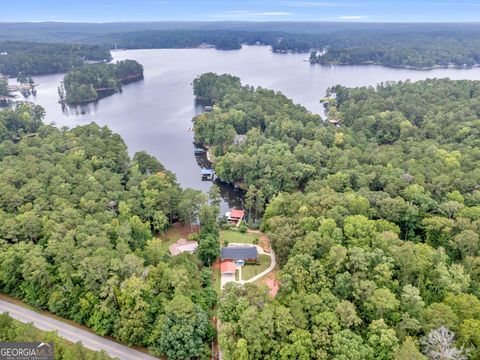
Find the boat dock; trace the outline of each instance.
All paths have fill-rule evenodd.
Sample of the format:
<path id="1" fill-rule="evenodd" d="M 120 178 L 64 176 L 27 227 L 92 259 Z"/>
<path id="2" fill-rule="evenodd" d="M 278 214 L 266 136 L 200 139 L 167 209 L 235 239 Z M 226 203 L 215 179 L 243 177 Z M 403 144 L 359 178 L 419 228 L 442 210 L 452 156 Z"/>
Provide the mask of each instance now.
<path id="1" fill-rule="evenodd" d="M 212 181 L 215 180 L 215 172 L 213 169 L 207 168 L 202 168 L 201 171 L 202 180 Z"/>
<path id="2" fill-rule="evenodd" d="M 207 151 L 203 148 L 199 147 L 195 147 L 194 149 L 194 153 L 195 155 L 199 155 L 204 153 Z"/>
<path id="3" fill-rule="evenodd" d="M 19 84 L 14 84 L 12 85 L 8 85 L 8 89 L 10 92 L 25 91 L 30 91 L 34 90 L 35 87 L 39 85 L 37 84 L 32 84 L 34 85 L 26 84 L 25 85 Z"/>

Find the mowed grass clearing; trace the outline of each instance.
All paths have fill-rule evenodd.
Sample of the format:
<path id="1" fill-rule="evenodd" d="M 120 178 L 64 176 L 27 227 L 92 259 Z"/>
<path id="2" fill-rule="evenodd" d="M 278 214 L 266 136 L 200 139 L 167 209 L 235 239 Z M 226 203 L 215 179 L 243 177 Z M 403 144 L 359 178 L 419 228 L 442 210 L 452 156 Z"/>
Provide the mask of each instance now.
<path id="1" fill-rule="evenodd" d="M 223 246 L 225 242 L 232 243 L 236 243 L 253 244 L 255 239 L 259 238 L 258 234 L 246 233 L 241 233 L 240 231 L 236 230 L 224 230 L 220 231 L 220 241 Z"/>
<path id="2" fill-rule="evenodd" d="M 265 254 L 259 254 L 258 259 L 258 264 L 249 264 L 245 265 L 242 269 L 242 280 L 248 280 L 264 271 L 269 267 L 271 263 L 271 257 Z M 238 282 L 239 278 L 239 271 L 237 271 L 236 274 L 236 279 Z"/>

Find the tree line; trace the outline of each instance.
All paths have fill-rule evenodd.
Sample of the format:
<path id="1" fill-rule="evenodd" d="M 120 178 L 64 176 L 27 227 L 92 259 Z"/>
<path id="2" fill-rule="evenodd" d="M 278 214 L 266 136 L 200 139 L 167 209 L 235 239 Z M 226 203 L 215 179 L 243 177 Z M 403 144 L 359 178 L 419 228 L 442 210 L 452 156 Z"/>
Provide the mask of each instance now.
<path id="1" fill-rule="evenodd" d="M 15 297 L 35 307 L 86 325 L 100 335 L 111 335 L 124 344 L 146 346 L 153 354 L 171 359 L 211 358 L 211 341 L 216 335 L 210 320 L 217 299 L 208 265 L 219 255 L 217 219 L 218 214 L 218 192 L 212 191 L 209 199 L 199 191 L 180 188 L 174 175 L 168 171 L 153 157 L 144 152 L 137 153 L 130 159 L 122 139 L 107 128 L 92 124 L 71 129 L 42 125 L 43 109 L 28 103 L 21 103 L 0 112 L 0 277 L 0 291 Z M 160 237 L 176 221 L 201 224 L 199 254 L 184 254 L 173 257 L 168 254 Z"/>
<path id="2" fill-rule="evenodd" d="M 395 67 L 415 68 L 456 67 L 471 67 L 480 63 L 480 43 L 477 32 L 452 31 L 414 32 L 377 32 L 344 32 L 329 34 L 329 39 L 315 49 L 324 50 L 319 52 L 315 51 L 311 53 L 310 62 L 322 64 L 343 64 L 347 65 L 362 64 L 376 64 Z"/>
<path id="3" fill-rule="evenodd" d="M 10 94 L 8 87 L 8 82 L 7 78 L 5 78 L 0 75 L 0 96 L 9 96 Z"/>
<path id="4" fill-rule="evenodd" d="M 86 60 L 95 61 L 111 60 L 111 56 L 108 48 L 93 44 L 70 44 L 48 43 L 40 43 L 13 41 L 5 41 L 0 43 L 0 74 L 13 77 L 17 77 L 21 75 L 29 76 L 58 73 L 68 71 L 74 67 L 81 66 Z"/>
<path id="5" fill-rule="evenodd" d="M 112 358 L 104 351 L 96 352 L 87 349 L 80 343 L 72 344 L 63 339 L 55 332 L 47 332 L 41 331 L 34 327 L 31 323 L 25 324 L 19 322 L 13 319 L 6 313 L 0 315 L 0 341 L 5 342 L 53 342 L 54 344 L 54 355 L 56 360 L 108 360 Z"/>
<path id="6" fill-rule="evenodd" d="M 242 85 L 238 77 L 210 74 L 201 75 L 194 83 L 194 93 L 214 102 L 213 111 L 195 117 L 195 139 L 209 144 L 215 156 L 215 170 L 221 180 L 244 185 L 251 210 L 263 215 L 261 229 L 267 233 L 281 268 L 278 278 L 281 289 L 273 300 L 266 290 L 252 286 L 228 285 L 219 299 L 218 316 L 222 323 L 219 341 L 225 359 L 400 359 L 469 358 L 478 358 L 480 323 L 480 195 L 479 150 L 480 82 L 438 79 L 415 82 L 382 83 L 376 87 L 348 88 L 337 86 L 330 89 L 324 101 L 329 119 L 339 121 L 340 127 L 333 126 L 277 92 Z M 237 134 L 246 134 L 246 141 L 240 144 L 233 141 Z"/>
<path id="7" fill-rule="evenodd" d="M 414 27 L 410 30 L 390 29 L 372 30 L 366 29 L 325 31 L 318 33 L 295 33 L 283 31 L 207 30 L 153 30 L 101 35 L 89 39 L 89 41 L 111 47 L 115 44 L 120 47 L 129 49 L 148 48 L 189 48 L 207 44 L 221 50 L 238 50 L 244 44 L 252 45 L 259 44 L 271 46 L 274 52 L 312 52 L 310 58 L 310 63 L 331 64 L 378 64 L 387 66 L 421 68 L 457 66 L 455 67 L 474 66 L 480 62 L 480 42 L 477 29 L 423 29 Z"/>
<path id="8" fill-rule="evenodd" d="M 15 41 L 0 42 L 0 57 L 0 72 L 8 76 L 49 74 L 68 71 L 83 64 L 85 60 L 102 61 L 112 59 L 109 50 L 115 47 L 129 49 L 156 48 L 189 48 L 208 45 L 220 50 L 239 50 L 244 43 L 250 45 L 259 44 L 271 46 L 274 52 L 311 52 L 310 62 L 322 64 L 377 64 L 396 67 L 424 68 L 453 66 L 460 67 L 477 65 L 480 61 L 480 43 L 477 27 L 446 26 L 434 27 L 413 25 L 408 28 L 378 29 L 372 30 L 368 26 L 355 29 L 344 29 L 340 26 L 332 26 L 313 31 L 307 31 L 301 27 L 285 28 L 281 26 L 272 30 L 245 29 L 241 27 L 237 29 L 179 29 L 130 31 L 94 34 L 88 32 L 63 35 L 73 43 L 38 43 Z"/>
<path id="9" fill-rule="evenodd" d="M 81 66 L 71 70 L 66 74 L 58 91 L 61 102 L 72 105 L 96 101 L 103 97 L 113 94 L 121 90 L 123 84 L 143 79 L 143 66 L 134 60 L 119 61 L 114 64 L 90 64 Z"/>

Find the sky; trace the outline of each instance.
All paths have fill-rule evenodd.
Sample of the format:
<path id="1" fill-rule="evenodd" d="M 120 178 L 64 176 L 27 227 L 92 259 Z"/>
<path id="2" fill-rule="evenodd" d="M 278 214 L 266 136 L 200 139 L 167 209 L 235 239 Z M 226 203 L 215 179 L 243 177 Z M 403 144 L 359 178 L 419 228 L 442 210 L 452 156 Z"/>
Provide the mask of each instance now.
<path id="1" fill-rule="evenodd" d="M 393 22 L 480 22 L 480 0 L 319 0 L 156 0 L 1 0 L 0 22 L 31 21 L 101 22 L 130 21 L 326 21 Z"/>

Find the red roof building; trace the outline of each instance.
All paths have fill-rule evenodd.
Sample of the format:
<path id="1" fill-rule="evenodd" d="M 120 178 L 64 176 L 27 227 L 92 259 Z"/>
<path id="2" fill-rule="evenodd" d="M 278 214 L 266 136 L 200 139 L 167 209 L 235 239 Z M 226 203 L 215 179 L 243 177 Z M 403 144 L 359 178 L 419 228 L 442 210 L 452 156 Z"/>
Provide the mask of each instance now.
<path id="1" fill-rule="evenodd" d="M 245 211 L 244 210 L 236 209 L 232 209 L 231 211 L 226 214 L 228 219 L 228 222 L 236 225 L 241 224 L 239 223 L 243 220 L 245 213 Z"/>
<path id="2" fill-rule="evenodd" d="M 234 262 L 232 261 L 223 261 L 221 264 L 221 273 L 224 274 L 235 274 L 236 270 L 236 266 Z"/>

